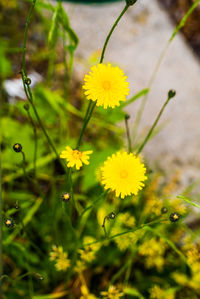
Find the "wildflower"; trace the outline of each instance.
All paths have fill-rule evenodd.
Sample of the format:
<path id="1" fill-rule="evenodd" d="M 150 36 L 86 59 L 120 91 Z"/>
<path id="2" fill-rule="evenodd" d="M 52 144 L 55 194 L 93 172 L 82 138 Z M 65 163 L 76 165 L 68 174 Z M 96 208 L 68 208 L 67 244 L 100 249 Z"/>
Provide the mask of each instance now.
<path id="1" fill-rule="evenodd" d="M 71 260 L 67 259 L 67 253 L 63 253 L 62 255 L 57 258 L 55 266 L 56 267 L 58 271 L 66 271 L 67 269 L 67 267 L 68 269 L 70 265 L 70 261 Z"/>
<path id="2" fill-rule="evenodd" d="M 69 201 L 71 197 L 72 196 L 68 193 L 63 193 L 62 196 L 62 200 L 65 202 Z"/>
<path id="3" fill-rule="evenodd" d="M 163 258 L 166 249 L 166 245 L 164 241 L 160 239 L 153 238 L 149 240 L 146 240 L 139 248 L 139 254 L 145 257 L 145 263 L 148 269 L 149 268 L 156 267 L 158 271 L 161 271 L 164 265 L 165 261 L 164 256 Z"/>
<path id="4" fill-rule="evenodd" d="M 11 219 L 6 219 L 5 221 L 5 225 L 9 228 L 13 227 L 14 225 L 14 221 Z"/>
<path id="5" fill-rule="evenodd" d="M 96 299 L 98 298 L 94 295 L 90 293 L 89 292 L 89 291 L 86 285 L 85 284 L 81 286 L 81 290 L 82 296 L 81 295 L 80 299 Z"/>
<path id="6" fill-rule="evenodd" d="M 128 89 L 129 83 L 125 81 L 127 78 L 119 67 L 114 67 L 109 64 L 108 65 L 104 64 L 98 64 L 97 66 L 93 66 L 89 75 L 85 75 L 83 89 L 85 89 L 85 94 L 88 100 L 97 101 L 97 106 L 103 106 L 105 110 L 108 106 L 113 108 L 120 105 L 119 101 L 125 101 L 126 97 L 129 93 L 129 87 Z"/>
<path id="7" fill-rule="evenodd" d="M 63 248 L 60 246 L 58 247 L 54 245 L 52 247 L 52 251 L 50 253 L 50 260 L 56 262 L 55 266 L 58 271 L 64 271 L 68 269 L 70 265 L 70 260 L 66 258 L 68 257 L 67 253 L 63 252 Z"/>
<path id="8" fill-rule="evenodd" d="M 88 165 L 89 163 L 89 154 L 92 154 L 93 151 L 86 151 L 82 152 L 78 150 L 74 150 L 72 149 L 68 146 L 66 146 L 66 150 L 62 151 L 60 157 L 61 158 L 66 159 L 67 163 L 68 161 L 67 167 L 72 167 L 76 166 L 76 169 L 79 170 L 83 165 L 84 164 Z"/>
<path id="9" fill-rule="evenodd" d="M 171 216 L 169 218 L 171 222 L 176 222 L 180 219 L 180 215 L 176 212 L 169 215 Z"/>
<path id="10" fill-rule="evenodd" d="M 105 291 L 101 292 L 101 296 L 102 295 L 104 299 L 117 299 L 123 296 L 124 294 L 121 292 L 114 286 L 110 286 L 108 289 L 108 291 Z"/>
<path id="11" fill-rule="evenodd" d="M 135 218 L 128 212 L 124 213 L 121 213 L 117 216 L 114 227 L 111 228 L 111 235 L 113 235 L 121 233 L 128 229 L 132 229 L 135 224 Z M 134 232 L 134 233 L 125 234 L 120 236 L 120 238 L 115 238 L 113 239 L 117 246 L 118 246 L 119 250 L 123 251 L 129 248 L 130 247 L 134 246 L 138 240 L 139 237 L 138 232 Z M 140 238 L 142 234 L 140 231 Z"/>
<path id="12" fill-rule="evenodd" d="M 123 198 L 128 195 L 132 194 L 137 195 L 138 191 L 144 186 L 143 181 L 147 179 L 145 175 L 146 170 L 144 166 L 141 162 L 139 157 L 134 156 L 132 153 L 128 154 L 127 152 L 118 152 L 117 154 L 113 154 L 112 157 L 108 157 L 108 159 L 104 162 L 104 166 L 101 168 L 102 174 L 102 179 L 101 181 L 105 189 L 110 189 L 116 193 L 116 196 L 120 196 Z"/>
<path id="13" fill-rule="evenodd" d="M 17 151 L 17 153 L 22 151 L 22 145 L 18 143 L 17 143 L 13 145 L 13 148 L 16 153 Z"/>

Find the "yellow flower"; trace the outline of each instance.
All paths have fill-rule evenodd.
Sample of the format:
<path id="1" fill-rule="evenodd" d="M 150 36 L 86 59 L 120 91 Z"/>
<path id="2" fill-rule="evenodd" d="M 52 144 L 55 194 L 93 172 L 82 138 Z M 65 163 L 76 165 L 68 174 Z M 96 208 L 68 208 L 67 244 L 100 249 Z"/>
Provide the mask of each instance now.
<path id="1" fill-rule="evenodd" d="M 56 262 L 55 267 L 56 267 L 58 271 L 65 271 L 68 267 L 69 269 L 70 264 L 70 260 L 66 258 L 68 257 L 67 253 L 63 252 L 63 248 L 60 246 L 58 247 L 55 245 L 52 246 L 52 251 L 50 253 L 50 260 Z"/>
<path id="2" fill-rule="evenodd" d="M 81 287 L 81 291 L 82 295 L 80 298 L 81 299 L 96 299 L 98 298 L 94 295 L 90 293 L 89 292 L 89 291 L 86 285 L 82 285 Z"/>
<path id="3" fill-rule="evenodd" d="M 104 299 L 108 298 L 106 299 L 118 299 L 123 296 L 123 293 L 118 290 L 115 286 L 110 286 L 108 290 L 109 291 L 105 291 L 101 292 L 101 294 L 103 297 Z"/>
<path id="4" fill-rule="evenodd" d="M 85 75 L 83 89 L 85 89 L 85 94 L 88 100 L 97 101 L 97 106 L 103 106 L 105 110 L 108 106 L 113 108 L 120 105 L 119 101 L 125 101 L 126 97 L 129 93 L 129 87 L 128 89 L 129 83 L 125 81 L 127 78 L 119 67 L 114 67 L 109 64 L 108 65 L 104 64 L 98 64 L 97 66 L 93 66 L 89 75 Z"/>
<path id="5" fill-rule="evenodd" d="M 128 154 L 127 152 L 118 152 L 117 154 L 113 154 L 112 157 L 108 157 L 108 159 L 104 162 L 104 166 L 101 168 L 102 174 L 102 179 L 101 181 L 105 189 L 110 189 L 116 193 L 116 196 L 120 196 L 123 198 L 128 195 L 132 194 L 137 195 L 138 191 L 144 186 L 143 181 L 147 179 L 146 175 L 145 177 L 146 170 L 144 166 L 141 162 L 139 157 L 134 156 L 132 153 Z"/>
<path id="6" fill-rule="evenodd" d="M 62 151 L 60 155 L 60 158 L 66 159 L 67 163 L 68 161 L 67 167 L 72 167 L 76 166 L 76 169 L 79 170 L 83 165 L 84 164 L 88 165 L 89 163 L 89 154 L 92 154 L 93 151 L 86 151 L 82 152 L 78 150 L 74 150 L 72 149 L 68 146 L 66 146 L 66 150 Z"/>
<path id="7" fill-rule="evenodd" d="M 64 254 L 58 258 L 56 263 L 55 266 L 56 267 L 58 271 L 65 271 L 69 268 L 70 264 L 70 260 L 68 258 L 67 260 L 67 255 L 66 253 L 62 253 Z"/>

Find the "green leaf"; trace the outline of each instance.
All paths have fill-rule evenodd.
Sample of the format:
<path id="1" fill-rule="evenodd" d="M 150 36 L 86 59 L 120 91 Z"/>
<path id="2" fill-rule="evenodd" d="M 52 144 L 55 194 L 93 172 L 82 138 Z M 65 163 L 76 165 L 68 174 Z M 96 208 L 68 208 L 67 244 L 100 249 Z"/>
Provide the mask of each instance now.
<path id="1" fill-rule="evenodd" d="M 176 197 L 182 199 L 191 205 L 195 207 L 200 209 L 200 205 L 197 204 L 191 201 L 189 198 L 182 195 L 180 195 Z"/>
<path id="2" fill-rule="evenodd" d="M 58 19 L 59 9 L 59 5 L 57 5 L 55 12 L 53 14 L 50 30 L 48 36 L 48 43 L 50 48 L 54 48 L 57 42 L 58 36 L 58 32 L 59 24 Z"/>

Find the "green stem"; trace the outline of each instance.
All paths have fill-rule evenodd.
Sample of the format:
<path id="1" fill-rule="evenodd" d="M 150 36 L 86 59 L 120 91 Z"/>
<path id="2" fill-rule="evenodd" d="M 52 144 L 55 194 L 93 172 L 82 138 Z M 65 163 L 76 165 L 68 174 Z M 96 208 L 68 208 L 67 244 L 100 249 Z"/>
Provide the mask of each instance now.
<path id="1" fill-rule="evenodd" d="M 126 132 L 128 144 L 128 152 L 130 153 L 132 150 L 131 140 L 129 128 L 128 123 L 128 118 L 126 114 L 125 118 L 125 122 Z"/>
<path id="2" fill-rule="evenodd" d="M 2 277 L 3 273 L 3 264 L 2 247 L 2 229 L 3 223 L 2 206 L 2 178 L 1 161 L 1 142 L 0 144 L 0 277 Z M 0 279 L 0 299 L 2 295 L 2 283 Z"/>
<path id="3" fill-rule="evenodd" d="M 22 166 L 24 175 L 27 180 L 29 180 L 28 176 L 26 172 L 26 168 L 24 167 L 26 167 L 26 163 L 25 154 L 23 151 L 21 151 L 22 155 Z"/>
<path id="4" fill-rule="evenodd" d="M 110 236 L 110 237 L 99 240 L 86 244 L 84 244 L 84 247 L 103 242 L 106 240 L 111 240 L 117 237 L 119 237 L 126 234 L 130 233 L 134 233 L 134 232 L 145 228 L 145 227 L 157 224 L 161 224 L 162 222 L 169 221 L 169 219 L 160 219 L 159 221 L 157 220 L 146 223 L 139 226 L 130 230 L 120 233 Z"/>
<path id="5" fill-rule="evenodd" d="M 26 50 L 27 38 L 28 28 L 30 21 L 31 16 L 36 2 L 36 0 L 33 0 L 31 7 L 29 11 L 28 16 L 26 22 L 24 35 L 24 39 L 22 57 L 22 70 L 21 72 L 24 89 L 26 96 L 34 111 L 36 117 L 45 136 L 50 146 L 54 152 L 58 160 L 63 168 L 65 169 L 65 168 L 62 163 L 54 145 L 47 133 L 39 116 L 33 101 L 33 98 L 31 90 L 29 86 L 30 85 L 26 85 L 25 80 L 27 75 L 26 72 L 26 62 L 25 58 Z"/>
<path id="6" fill-rule="evenodd" d="M 104 230 L 105 238 L 107 238 L 107 233 L 105 225 L 107 219 L 107 215 L 105 218 L 104 216 L 104 220 L 102 226 Z"/>
<path id="7" fill-rule="evenodd" d="M 77 147 L 78 149 L 81 143 L 82 139 L 87 126 L 91 118 L 93 112 L 96 105 L 96 102 L 93 103 L 93 105 L 92 105 L 92 101 L 90 100 L 84 120 L 83 127 L 82 127 L 79 139 L 77 143 Z M 108 34 L 104 43 L 104 44 L 101 55 L 99 64 L 100 63 L 103 63 L 105 53 L 106 49 L 107 46 L 111 36 L 114 30 L 118 24 L 118 23 L 129 7 L 129 5 L 126 5 L 122 11 L 119 16 L 116 20 Z"/>
<path id="8" fill-rule="evenodd" d="M 145 145 L 146 145 L 152 134 L 154 129 L 155 129 L 156 126 L 165 108 L 171 99 L 173 97 L 169 95 L 171 94 L 168 94 L 168 97 L 161 109 L 152 126 L 143 142 L 140 146 L 139 149 L 138 149 L 136 154 L 138 155 L 143 149 Z"/>
<path id="9" fill-rule="evenodd" d="M 120 14 L 118 18 L 117 18 L 110 31 L 109 34 L 108 34 L 104 44 L 100 60 L 100 63 L 102 63 L 104 59 L 105 51 L 110 38 L 115 28 L 118 24 L 118 23 L 129 7 L 129 5 L 126 5 Z"/>
<path id="10" fill-rule="evenodd" d="M 23 47 L 22 56 L 22 67 L 24 71 L 24 72 L 26 76 L 26 62 L 25 57 L 26 51 L 27 37 L 28 29 L 32 13 L 35 6 L 36 0 L 33 0 L 28 14 L 25 26 L 24 39 Z"/>
<path id="11" fill-rule="evenodd" d="M 33 164 L 34 166 L 34 176 L 36 176 L 36 168 L 37 152 L 37 131 L 36 126 L 30 114 L 29 110 L 27 110 L 28 116 L 33 128 L 34 136 L 34 145 L 35 143 L 34 152 Z"/>

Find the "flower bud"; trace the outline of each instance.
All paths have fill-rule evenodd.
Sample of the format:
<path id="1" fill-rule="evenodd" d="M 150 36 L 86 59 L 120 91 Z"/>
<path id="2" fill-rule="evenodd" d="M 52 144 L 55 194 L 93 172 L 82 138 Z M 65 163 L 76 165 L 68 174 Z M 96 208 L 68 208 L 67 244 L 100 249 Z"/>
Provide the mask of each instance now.
<path id="1" fill-rule="evenodd" d="M 17 153 L 22 151 L 22 147 L 21 144 L 17 143 L 13 145 L 13 148 L 16 153 L 17 151 Z"/>
<path id="2" fill-rule="evenodd" d="M 64 193 L 63 192 L 62 197 L 63 202 L 68 202 L 70 200 L 71 196 L 69 193 Z"/>
<path id="3" fill-rule="evenodd" d="M 169 215 L 171 216 L 169 218 L 171 222 L 176 222 L 180 219 L 180 215 L 176 212 L 173 213 Z"/>
<path id="4" fill-rule="evenodd" d="M 136 0 L 126 0 L 126 4 L 129 6 L 133 5 L 138 1 Z"/>
<path id="5" fill-rule="evenodd" d="M 30 107 L 29 108 L 29 104 L 24 104 L 24 106 L 23 106 L 25 110 L 27 110 L 28 111 Z"/>
<path id="6" fill-rule="evenodd" d="M 116 216 L 117 215 L 113 212 L 111 212 L 108 216 L 109 219 L 114 219 Z"/>
<path id="7" fill-rule="evenodd" d="M 26 85 L 30 85 L 31 83 L 31 79 L 27 77 L 24 79 L 24 81 Z"/>
<path id="8" fill-rule="evenodd" d="M 169 98 L 173 98 L 176 94 L 176 92 L 173 88 L 172 90 L 169 90 L 168 95 Z"/>
<path id="9" fill-rule="evenodd" d="M 169 210 L 165 207 L 163 207 L 162 206 L 161 211 L 162 214 L 166 214 L 168 211 Z"/>
<path id="10" fill-rule="evenodd" d="M 9 228 L 13 227 L 14 225 L 14 221 L 11 219 L 9 218 L 5 220 L 5 225 Z"/>

